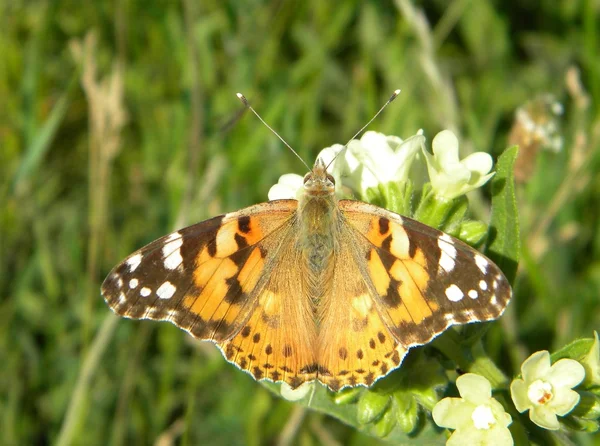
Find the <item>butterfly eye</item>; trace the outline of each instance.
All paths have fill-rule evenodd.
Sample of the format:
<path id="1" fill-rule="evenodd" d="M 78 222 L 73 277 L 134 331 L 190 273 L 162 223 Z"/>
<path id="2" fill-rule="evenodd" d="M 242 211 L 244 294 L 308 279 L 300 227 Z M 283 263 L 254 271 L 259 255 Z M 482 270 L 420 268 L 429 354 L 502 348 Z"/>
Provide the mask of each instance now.
<path id="1" fill-rule="evenodd" d="M 327 178 L 331 183 L 335 185 L 335 180 L 333 176 L 329 174 L 327 174 Z"/>
<path id="2" fill-rule="evenodd" d="M 303 182 L 305 185 L 312 177 L 312 173 L 311 172 L 307 173 L 304 177 Z"/>

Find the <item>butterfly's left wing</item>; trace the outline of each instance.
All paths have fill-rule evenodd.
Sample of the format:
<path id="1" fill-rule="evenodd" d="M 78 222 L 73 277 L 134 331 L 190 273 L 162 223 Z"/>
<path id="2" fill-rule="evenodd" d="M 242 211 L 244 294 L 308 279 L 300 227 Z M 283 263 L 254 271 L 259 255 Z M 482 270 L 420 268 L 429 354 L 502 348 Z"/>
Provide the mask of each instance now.
<path id="1" fill-rule="evenodd" d="M 500 315 L 506 306 L 511 294 L 510 286 L 501 271 L 488 259 L 464 243 L 426 225 L 363 202 L 344 200 L 339 202 L 340 218 L 340 240 L 330 287 L 324 297 L 320 309 L 320 328 L 317 346 L 319 380 L 335 391 L 345 386 L 369 385 L 399 366 L 409 347 L 426 344 L 451 325 L 494 319 Z"/>
<path id="2" fill-rule="evenodd" d="M 366 255 L 368 268 L 368 285 L 374 294 L 379 313 L 390 331 L 404 348 L 427 343 L 451 325 L 493 320 L 500 316 L 506 307 L 512 295 L 511 287 L 503 273 L 491 260 L 461 241 L 419 222 L 369 204 L 343 199 L 339 204 L 342 213 L 356 235 L 366 242 L 364 250 L 354 255 Z"/>

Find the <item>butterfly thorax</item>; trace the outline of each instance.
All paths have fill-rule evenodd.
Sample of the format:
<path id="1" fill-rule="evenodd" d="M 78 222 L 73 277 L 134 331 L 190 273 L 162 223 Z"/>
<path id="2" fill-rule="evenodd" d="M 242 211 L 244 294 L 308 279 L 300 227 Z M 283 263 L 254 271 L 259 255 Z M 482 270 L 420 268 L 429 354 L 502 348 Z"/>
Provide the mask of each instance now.
<path id="1" fill-rule="evenodd" d="M 298 240 L 299 246 L 303 259 L 303 265 L 306 269 L 306 284 L 308 293 L 313 299 L 316 304 L 327 290 L 325 284 L 330 283 L 329 279 L 333 269 L 332 259 L 336 250 L 335 242 L 340 239 L 335 235 L 338 230 L 336 223 L 337 219 L 337 200 L 334 193 L 335 189 L 333 178 L 328 174 L 322 161 L 318 159 L 312 171 L 305 176 L 304 193 L 300 199 L 298 208 L 299 226 L 300 233 Z"/>

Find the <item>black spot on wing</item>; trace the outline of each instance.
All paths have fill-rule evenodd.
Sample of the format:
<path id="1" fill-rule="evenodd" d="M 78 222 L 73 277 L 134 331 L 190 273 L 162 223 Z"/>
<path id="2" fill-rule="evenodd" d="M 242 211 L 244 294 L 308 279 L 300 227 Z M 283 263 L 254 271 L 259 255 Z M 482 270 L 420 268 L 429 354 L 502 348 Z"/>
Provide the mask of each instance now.
<path id="1" fill-rule="evenodd" d="M 238 227 L 239 231 L 246 234 L 250 232 L 251 228 L 250 227 L 250 222 L 251 220 L 249 216 L 242 216 L 238 218 Z"/>
<path id="2" fill-rule="evenodd" d="M 379 232 L 382 236 L 383 235 L 387 234 L 389 231 L 389 226 L 390 222 L 389 219 L 388 219 L 384 217 L 380 217 L 378 222 L 379 226 Z"/>
<path id="3" fill-rule="evenodd" d="M 384 304 L 391 308 L 396 308 L 402 303 L 402 299 L 398 291 L 400 286 L 402 282 L 397 280 L 390 276 L 390 282 L 386 294 L 382 296 L 382 300 Z"/>
<path id="4" fill-rule="evenodd" d="M 241 250 L 249 246 L 249 245 L 245 237 L 237 233 L 236 233 L 234 237 L 236 243 L 239 250 L 240 249 Z"/>

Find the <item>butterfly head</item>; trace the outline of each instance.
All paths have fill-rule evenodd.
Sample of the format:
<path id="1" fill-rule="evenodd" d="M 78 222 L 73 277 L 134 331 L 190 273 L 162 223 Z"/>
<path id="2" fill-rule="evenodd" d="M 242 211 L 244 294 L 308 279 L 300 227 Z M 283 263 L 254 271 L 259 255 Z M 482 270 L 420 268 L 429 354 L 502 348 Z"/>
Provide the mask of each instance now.
<path id="1" fill-rule="evenodd" d="M 332 175 L 329 174 L 325 165 L 321 158 L 317 158 L 312 170 L 304 176 L 304 189 L 308 195 L 315 196 L 322 196 L 333 195 L 335 191 L 335 181 Z"/>

